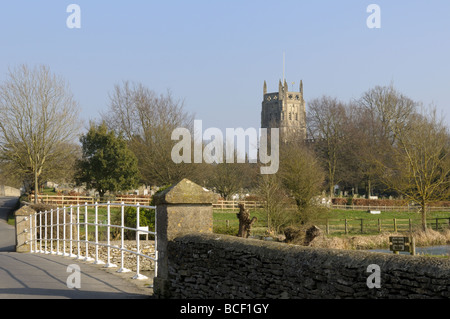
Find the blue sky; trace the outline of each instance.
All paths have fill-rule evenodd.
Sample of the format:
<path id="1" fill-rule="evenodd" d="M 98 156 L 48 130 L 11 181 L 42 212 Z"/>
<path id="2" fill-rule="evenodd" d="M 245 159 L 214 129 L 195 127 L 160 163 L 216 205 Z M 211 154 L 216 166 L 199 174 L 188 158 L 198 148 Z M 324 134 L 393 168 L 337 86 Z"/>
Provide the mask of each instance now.
<path id="1" fill-rule="evenodd" d="M 116 83 L 126 80 L 141 82 L 154 91 L 163 93 L 169 88 L 176 97 L 185 100 L 185 108 L 203 121 L 203 127 L 259 127 L 263 82 L 267 81 L 269 91 L 276 91 L 283 74 L 283 51 L 286 56 L 286 77 L 288 83 L 303 81 L 306 101 L 325 95 L 336 97 L 344 101 L 358 97 L 365 91 L 377 85 L 387 85 L 392 82 L 404 94 L 427 105 L 433 102 L 449 120 L 450 116 L 450 0 L 413 1 L 366 1 L 356 0 L 338 1 L 210 0 L 120 1 L 52 0 L 30 1 L 1 1 L 0 8 L 0 81 L 4 79 L 9 67 L 24 63 L 29 65 L 48 64 L 53 71 L 66 79 L 81 107 L 80 119 L 86 120 L 99 118 L 99 113 L 107 110 L 108 94 Z M 367 6 L 373 2 L 381 7 L 381 29 L 369 29 L 366 24 Z M 70 29 L 66 27 L 67 7 L 71 2 L 81 7 L 81 29 Z"/>

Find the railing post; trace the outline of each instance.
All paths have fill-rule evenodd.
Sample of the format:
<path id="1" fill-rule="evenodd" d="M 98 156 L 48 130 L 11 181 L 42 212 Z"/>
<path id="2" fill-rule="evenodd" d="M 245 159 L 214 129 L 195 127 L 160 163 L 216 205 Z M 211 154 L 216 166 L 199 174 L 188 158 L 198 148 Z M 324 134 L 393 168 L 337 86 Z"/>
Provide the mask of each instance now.
<path id="1" fill-rule="evenodd" d="M 69 257 L 76 257 L 75 253 L 74 255 L 73 252 L 73 205 L 70 205 L 70 224 L 69 222 L 70 228 L 70 232 L 69 230 L 70 236 L 70 248 Z"/>
<path id="2" fill-rule="evenodd" d="M 111 263 L 110 260 L 110 248 L 111 250 L 110 243 L 110 223 L 111 225 L 110 218 L 110 201 L 108 201 L 107 204 L 107 264 L 103 267 L 108 268 L 114 268 L 118 266 L 116 265 Z"/>
<path id="3" fill-rule="evenodd" d="M 44 213 L 44 221 L 45 219 L 44 232 L 45 230 L 44 236 L 45 240 L 44 251 L 45 254 L 48 254 L 47 248 L 48 234 L 48 225 L 47 218 L 48 213 L 47 209 Z"/>
<path id="4" fill-rule="evenodd" d="M 50 230 L 50 254 L 54 254 L 53 249 L 53 226 L 54 228 L 53 219 L 53 209 L 51 209 L 50 212 Z"/>
<path id="5" fill-rule="evenodd" d="M 88 246 L 89 240 L 88 235 L 89 237 L 88 226 L 88 204 L 86 201 L 85 206 L 85 256 L 84 261 L 90 261 L 94 260 L 90 257 L 89 258 L 88 250 Z"/>
<path id="6" fill-rule="evenodd" d="M 30 248 L 30 252 L 32 253 L 36 252 L 33 249 L 33 234 L 34 232 L 33 225 L 34 227 L 33 222 L 32 214 L 29 215 L 29 221 L 30 223 L 29 227 L 30 231 L 29 240 Z"/>
<path id="7" fill-rule="evenodd" d="M 136 260 L 136 275 L 132 278 L 135 279 L 140 279 L 138 280 L 147 279 L 149 278 L 145 276 L 141 274 L 140 273 L 140 255 L 139 257 L 140 251 L 140 230 L 139 232 L 140 226 L 140 205 L 138 202 L 136 205 L 136 247 L 137 251 Z"/>
<path id="8" fill-rule="evenodd" d="M 121 268 L 116 272 L 120 273 L 124 273 L 132 271 L 124 267 L 124 229 L 125 225 L 124 220 L 124 203 L 122 200 L 121 205 Z"/>
<path id="9" fill-rule="evenodd" d="M 66 256 L 66 207 L 64 207 L 63 210 L 63 254 L 61 255 Z"/>
<path id="10" fill-rule="evenodd" d="M 34 216 L 35 233 L 34 231 L 35 234 L 35 252 L 38 252 L 37 247 L 37 212 L 34 212 L 33 216 Z M 16 220 L 16 224 L 17 226 L 17 222 Z"/>
<path id="11" fill-rule="evenodd" d="M 39 247 L 40 247 L 39 252 L 41 253 L 43 252 L 42 247 L 42 237 L 43 239 L 42 232 L 42 212 L 39 212 L 39 225 L 40 223 L 39 227 L 40 231 L 39 230 L 40 234 Z"/>
<path id="12" fill-rule="evenodd" d="M 60 231 L 59 213 L 59 207 L 57 207 L 56 212 L 56 245 L 57 243 L 56 254 L 59 255 L 60 255 L 60 249 L 59 251 L 60 245 L 60 235 L 59 237 Z"/>
<path id="13" fill-rule="evenodd" d="M 80 237 L 80 217 L 79 219 L 80 211 L 80 206 L 78 202 L 77 204 L 77 259 L 81 259 L 81 255 L 80 252 L 81 248 Z"/>
<path id="14" fill-rule="evenodd" d="M 95 260 L 94 264 L 104 264 L 104 262 L 98 259 L 98 245 L 99 244 L 98 237 L 98 204 L 96 201 L 95 206 L 95 245 Z"/>

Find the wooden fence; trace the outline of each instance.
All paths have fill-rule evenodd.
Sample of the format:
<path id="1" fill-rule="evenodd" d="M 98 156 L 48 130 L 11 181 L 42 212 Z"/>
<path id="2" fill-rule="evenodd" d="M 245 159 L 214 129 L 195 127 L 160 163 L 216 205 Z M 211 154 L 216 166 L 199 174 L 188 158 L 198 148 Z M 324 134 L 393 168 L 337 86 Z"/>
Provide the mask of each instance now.
<path id="1" fill-rule="evenodd" d="M 380 218 L 378 219 L 372 218 L 370 219 L 331 219 L 323 220 L 318 226 L 322 226 L 327 234 L 338 233 L 346 234 L 355 233 L 365 234 L 387 232 L 411 232 L 413 229 L 421 226 L 421 219 L 401 219 L 395 218 L 391 219 L 385 218 Z M 427 220 L 427 226 L 435 230 L 441 230 L 450 228 L 450 218 L 431 218 Z"/>
<path id="2" fill-rule="evenodd" d="M 86 203 L 93 204 L 99 201 L 99 198 L 88 196 L 79 196 L 57 195 L 51 195 L 43 194 L 38 196 L 38 201 L 44 203 L 54 205 L 62 206 L 73 205 L 81 205 Z M 129 197 L 113 196 L 109 201 L 113 203 L 138 204 L 145 205 L 149 206 L 151 201 L 151 197 Z M 30 198 L 31 201 L 34 201 L 34 194 L 32 194 Z"/>
<path id="3" fill-rule="evenodd" d="M 218 210 L 232 210 L 239 209 L 239 204 L 242 203 L 246 208 L 251 209 L 264 208 L 265 203 L 264 202 L 252 201 L 238 201 L 240 200 L 224 201 L 221 200 L 216 203 L 213 203 L 213 209 Z"/>
<path id="4" fill-rule="evenodd" d="M 375 211 L 394 211 L 398 212 L 413 211 L 417 211 L 421 207 L 412 205 L 398 206 L 373 206 L 369 205 L 367 206 L 345 205 L 332 205 L 332 208 L 335 209 L 345 210 L 366 211 L 372 210 Z M 428 206 L 428 211 L 450 211 L 450 207 L 440 207 Z"/>

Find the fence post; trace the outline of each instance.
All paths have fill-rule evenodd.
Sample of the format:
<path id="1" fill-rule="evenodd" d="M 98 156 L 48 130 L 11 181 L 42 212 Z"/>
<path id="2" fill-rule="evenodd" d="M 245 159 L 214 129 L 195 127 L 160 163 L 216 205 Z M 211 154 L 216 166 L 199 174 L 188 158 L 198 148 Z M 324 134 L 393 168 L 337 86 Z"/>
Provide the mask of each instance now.
<path id="1" fill-rule="evenodd" d="M 347 219 L 345 219 L 345 234 L 348 234 L 348 230 Z"/>
<path id="2" fill-rule="evenodd" d="M 15 228 L 16 248 L 16 252 L 20 252 L 27 253 L 31 252 L 31 248 L 30 244 L 32 239 L 31 234 L 32 234 L 31 225 L 31 220 L 30 216 L 34 216 L 35 212 L 33 209 L 28 206 L 25 206 L 15 212 Z"/>
<path id="3" fill-rule="evenodd" d="M 156 212 L 156 241 L 157 245 L 156 252 L 158 260 L 156 276 L 154 280 L 154 287 L 155 295 L 160 298 L 165 298 L 170 297 L 170 284 L 168 258 L 168 249 L 170 242 L 180 235 L 188 233 L 212 233 L 213 224 L 212 209 L 212 203 L 217 202 L 217 197 L 213 193 L 194 183 L 184 178 L 181 182 L 154 196 L 155 203 L 157 207 Z"/>

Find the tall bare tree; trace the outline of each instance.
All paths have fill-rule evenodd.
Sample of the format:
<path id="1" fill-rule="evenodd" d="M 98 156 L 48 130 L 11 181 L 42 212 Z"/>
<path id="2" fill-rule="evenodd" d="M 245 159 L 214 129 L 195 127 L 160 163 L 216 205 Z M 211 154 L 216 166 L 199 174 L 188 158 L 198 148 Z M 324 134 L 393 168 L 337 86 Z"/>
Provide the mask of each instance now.
<path id="1" fill-rule="evenodd" d="M 153 91 L 141 84 L 126 81 L 119 85 L 115 85 L 114 89 L 110 96 L 110 104 L 108 112 L 101 115 L 109 128 L 123 134 L 127 140 L 130 148 L 137 156 L 142 177 L 146 183 L 156 185 L 164 185 L 174 183 L 186 177 L 190 177 L 195 165 L 174 163 L 171 158 L 171 150 L 175 142 L 171 140 L 172 131 L 178 127 L 192 129 L 194 116 L 184 110 L 183 101 L 175 100 L 170 91 L 165 95 L 158 95 Z"/>
<path id="2" fill-rule="evenodd" d="M 314 139 L 314 146 L 327 174 L 326 173 L 330 196 L 333 197 L 335 185 L 339 182 L 340 177 L 340 170 L 343 160 L 343 150 L 346 144 L 346 140 L 347 114 L 346 105 L 335 98 L 324 96 L 310 102 L 308 106 L 308 115 L 307 117 L 309 138 Z"/>
<path id="3" fill-rule="evenodd" d="M 399 130 L 396 134 L 398 141 L 392 149 L 393 153 L 392 160 L 388 162 L 379 162 L 380 174 L 386 185 L 395 190 L 407 198 L 420 205 L 421 209 L 422 225 L 423 231 L 427 230 L 426 218 L 430 202 L 447 199 L 450 193 L 450 136 L 442 118 L 438 117 L 434 108 L 429 111 L 425 111 L 415 115 L 402 130 Z"/>
<path id="4" fill-rule="evenodd" d="M 78 133 L 79 124 L 77 119 L 78 105 L 64 80 L 50 72 L 49 67 L 41 65 L 31 69 L 26 64 L 9 70 L 5 81 L 0 86 L 0 146 L 3 157 L 16 164 L 18 168 L 33 175 L 35 192 L 36 196 L 38 194 L 38 179 L 54 162 L 59 160 L 65 149 L 63 145 L 72 142 Z M 38 195 L 34 200 L 38 202 Z"/>
<path id="5" fill-rule="evenodd" d="M 359 168 L 366 179 L 367 191 L 367 196 L 371 195 L 374 182 L 379 180 L 378 164 L 380 161 L 388 163 L 392 160 L 392 148 L 398 141 L 398 137 L 405 129 L 414 114 L 416 114 L 418 103 L 412 100 L 395 89 L 392 83 L 390 86 L 377 86 L 363 93 L 362 97 L 356 102 L 358 111 L 354 112 L 353 121 L 354 133 L 352 141 L 354 154 L 358 159 L 359 163 Z"/>

